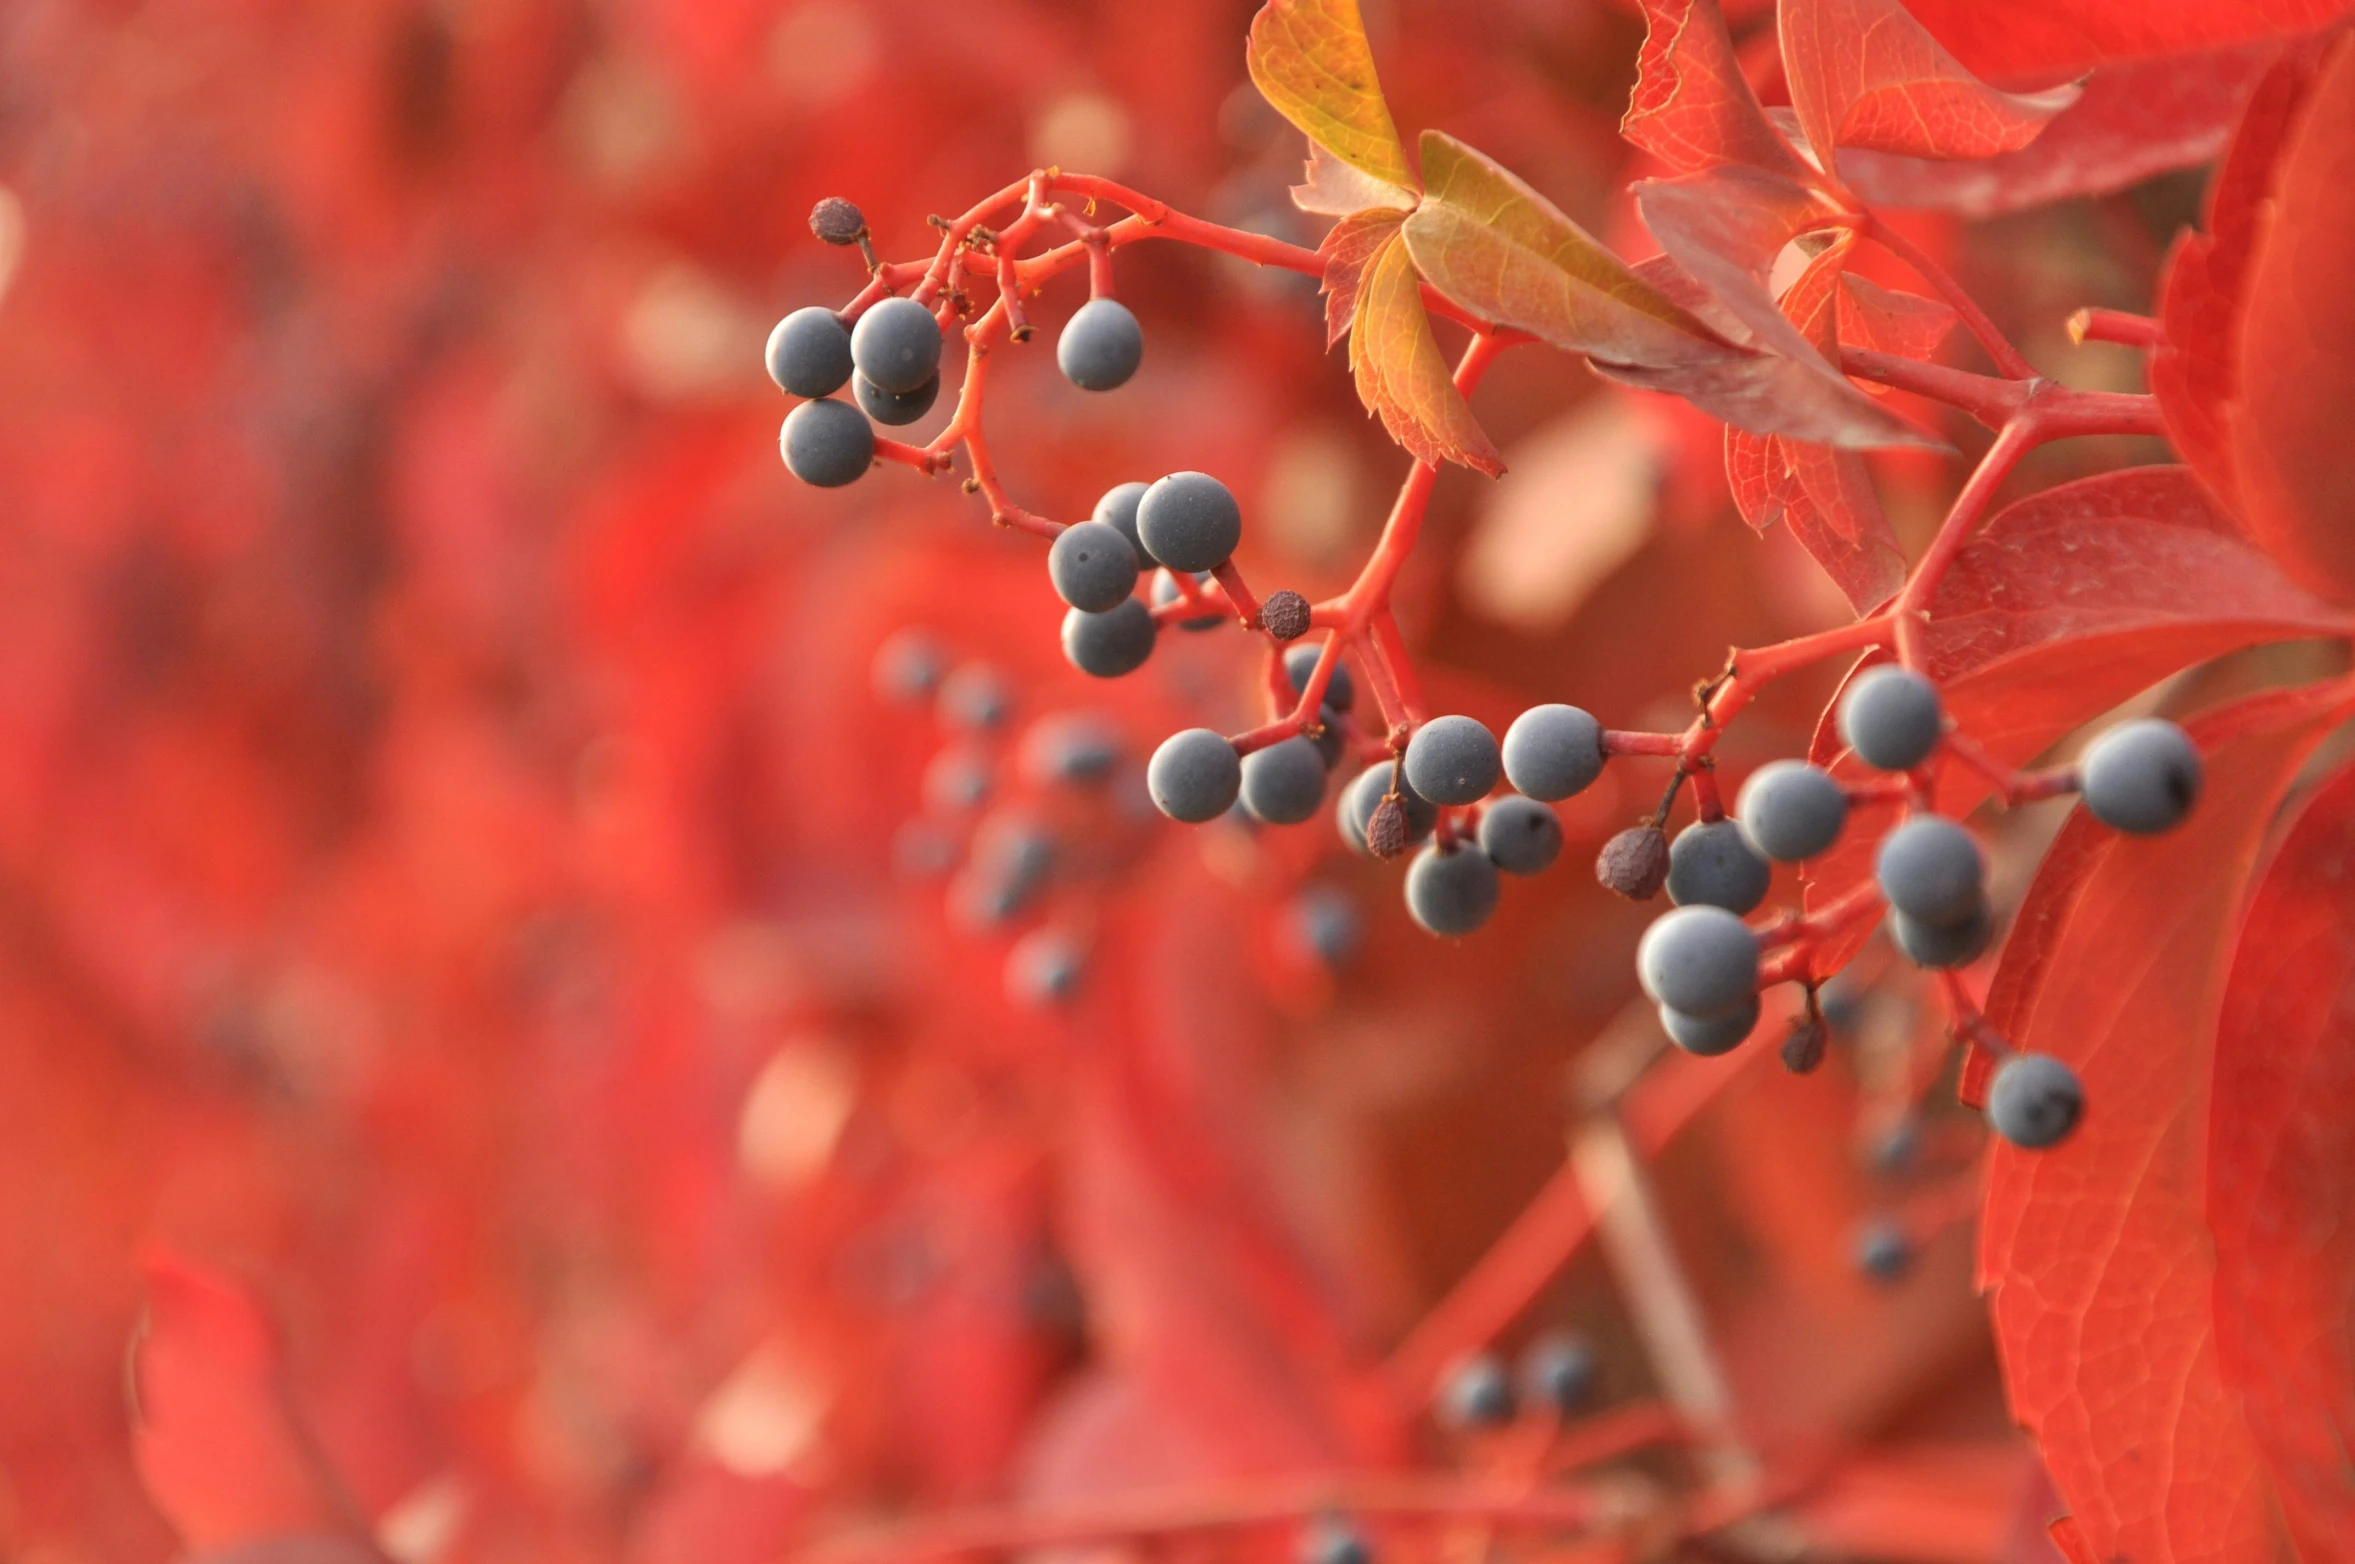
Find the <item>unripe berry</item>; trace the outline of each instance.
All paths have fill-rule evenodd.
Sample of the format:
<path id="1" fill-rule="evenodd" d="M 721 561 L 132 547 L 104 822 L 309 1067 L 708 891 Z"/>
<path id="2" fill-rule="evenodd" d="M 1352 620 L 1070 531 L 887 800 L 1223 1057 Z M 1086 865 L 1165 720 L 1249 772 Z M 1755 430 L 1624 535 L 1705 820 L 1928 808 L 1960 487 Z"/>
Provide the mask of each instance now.
<path id="1" fill-rule="evenodd" d="M 1444 937 L 1459 937 L 1472 933 L 1488 920 L 1497 904 L 1500 889 L 1497 868 L 1483 852 L 1464 842 L 1448 848 L 1434 842 L 1423 847 L 1410 865 L 1404 881 L 1404 897 L 1410 914 L 1427 932 Z"/>
<path id="2" fill-rule="evenodd" d="M 1735 821 L 1723 819 L 1711 822 L 1697 822 L 1679 833 L 1671 844 L 1665 886 L 1672 901 L 1680 905 L 1704 904 L 1721 907 L 1738 915 L 1747 914 L 1765 898 L 1771 879 L 1771 865 L 1750 847 Z"/>
<path id="3" fill-rule="evenodd" d="M 1966 966 L 1985 953 L 1992 939 L 1994 925 L 1991 911 L 1982 903 L 1960 922 L 1945 926 L 1925 923 L 1901 911 L 1891 910 L 1888 921 L 1892 940 L 1913 964 L 1930 969 L 1948 969 Z"/>
<path id="4" fill-rule="evenodd" d="M 1081 307 L 1064 326 L 1057 343 L 1057 362 L 1064 375 L 1078 388 L 1093 391 L 1110 391 L 1126 383 L 1139 367 L 1143 346 L 1141 328 L 1133 313 L 1115 299 L 1097 297 Z"/>
<path id="5" fill-rule="evenodd" d="M 1597 857 L 1596 870 L 1597 883 L 1629 900 L 1649 900 L 1659 892 L 1668 874 L 1670 852 L 1666 838 L 1659 826 L 1646 824 L 1628 828 L 1607 840 Z"/>
<path id="6" fill-rule="evenodd" d="M 1282 655 L 1285 672 L 1294 696 L 1304 693 L 1323 650 L 1320 645 L 1289 646 Z M 1340 712 L 1348 712 L 1354 707 L 1354 683 L 1346 663 L 1337 662 L 1327 683 L 1323 702 Z"/>
<path id="7" fill-rule="evenodd" d="M 1528 708 L 1509 726 L 1501 747 L 1501 764 L 1507 778 L 1520 794 L 1551 803 L 1574 795 L 1593 783 L 1603 770 L 1605 756 L 1601 746 L 1602 724 L 1580 708 L 1559 703 Z"/>
<path id="8" fill-rule="evenodd" d="M 2199 797 L 2203 776 L 2201 757 L 2186 732 L 2173 722 L 2148 718 L 2127 722 L 2104 733 L 2087 750 L 2081 766 L 2083 798 L 2090 813 L 2115 829 L 2139 835 L 2169 830 L 2182 820 Z"/>
<path id="9" fill-rule="evenodd" d="M 1311 624 L 1311 605 L 1301 593 L 1287 589 L 1278 589 L 1262 601 L 1260 621 L 1262 628 L 1277 642 L 1293 642 L 1307 632 Z"/>
<path id="10" fill-rule="evenodd" d="M 1549 1408 L 1558 1415 L 1567 1416 L 1579 1411 L 1593 1394 L 1600 1372 L 1593 1346 L 1575 1332 L 1559 1330 L 1546 1332 L 1531 1342 L 1520 1360 L 1518 1375 L 1520 1394 L 1525 1404 Z"/>
<path id="11" fill-rule="evenodd" d="M 874 423 L 896 427 L 912 423 L 924 416 L 933 406 L 940 388 L 940 378 L 937 372 L 913 390 L 905 393 L 885 392 L 862 374 L 854 374 L 851 381 L 855 399 L 860 407 Z"/>
<path id="12" fill-rule="evenodd" d="M 2066 1139 L 2076 1127 L 2083 1109 L 2083 1089 L 2075 1073 L 2060 1061 L 2046 1055 L 2032 1053 L 2016 1055 L 1998 1067 L 1988 1088 L 1986 1113 L 1996 1132 L 2014 1145 L 2029 1150 L 2044 1150 Z"/>
<path id="13" fill-rule="evenodd" d="M 810 215 L 809 222 L 813 234 L 826 244 L 837 246 L 855 244 L 866 229 L 866 223 L 858 207 L 842 197 L 828 197 L 817 202 Z"/>
<path id="14" fill-rule="evenodd" d="M 1457 1429 L 1493 1428 L 1510 1422 L 1515 1414 L 1512 1384 L 1501 1361 L 1493 1354 L 1483 1352 L 1460 1363 L 1450 1371 L 1442 1385 L 1436 1410 L 1442 1422 Z"/>
<path id="15" fill-rule="evenodd" d="M 1637 954 L 1638 979 L 1649 998 L 1697 1019 L 1718 1019 L 1740 1012 L 1755 1002 L 1760 948 L 1757 936 L 1737 916 L 1716 907 L 1696 906 L 1674 909 L 1650 925 L 1639 943 Z"/>
<path id="16" fill-rule="evenodd" d="M 1241 759 L 1225 736 L 1206 728 L 1194 728 L 1172 735 L 1157 748 L 1147 767 L 1147 786 L 1154 803 L 1166 816 L 1184 823 L 1201 823 L 1218 818 L 1236 803 L 1241 784 Z"/>
<path id="17" fill-rule="evenodd" d="M 857 368 L 880 390 L 897 393 L 913 392 L 937 373 L 941 359 L 942 335 L 931 309 L 911 298 L 897 296 L 881 299 L 861 314 L 851 331 L 852 356 Z"/>
<path id="18" fill-rule="evenodd" d="M 873 428 L 858 410 L 839 400 L 821 399 L 803 402 L 787 415 L 780 430 L 780 450 L 788 470 L 800 481 L 818 487 L 841 487 L 866 474 L 874 454 Z"/>
<path id="19" fill-rule="evenodd" d="M 829 396 L 849 379 L 852 371 L 850 335 L 833 312 L 814 305 L 790 312 L 776 324 L 766 341 L 765 360 L 770 379 L 792 396 L 814 399 Z"/>
<path id="20" fill-rule="evenodd" d="M 1224 484 L 1207 474 L 1188 471 L 1166 476 L 1150 486 L 1138 505 L 1138 531 L 1146 551 L 1167 568 L 1190 571 L 1213 571 L 1228 560 L 1241 537 L 1241 509 Z"/>
<path id="21" fill-rule="evenodd" d="M 1117 529 L 1108 523 L 1090 520 L 1065 528 L 1054 540 L 1048 555 L 1048 572 L 1055 591 L 1071 607 L 1091 613 L 1105 613 L 1131 596 L 1140 569 L 1133 548 Z"/>
<path id="22" fill-rule="evenodd" d="M 1061 640 L 1066 659 L 1081 671 L 1099 678 L 1118 678 L 1132 672 L 1148 660 L 1156 642 L 1158 627 L 1142 601 L 1127 597 L 1106 613 L 1089 613 L 1073 607 L 1064 618 Z"/>
<path id="23" fill-rule="evenodd" d="M 1274 826 L 1296 824 L 1311 818 L 1322 804 L 1328 774 L 1324 761 L 1312 740 L 1297 735 L 1253 752 L 1242 759 L 1241 803 L 1255 818 Z"/>
<path id="24" fill-rule="evenodd" d="M 1517 794 L 1509 794 L 1492 801 L 1482 812 L 1478 830 L 1479 845 L 1500 870 L 1524 877 L 1541 873 L 1557 859 L 1563 843 L 1563 832 L 1558 818 L 1551 807 Z"/>
<path id="25" fill-rule="evenodd" d="M 1707 1018 L 1694 1016 L 1665 1004 L 1658 1006 L 1661 1025 L 1673 1043 L 1686 1052 L 1701 1057 L 1714 1057 L 1730 1051 L 1745 1041 L 1756 1027 L 1762 1007 L 1754 993 L 1748 1003 L 1725 1015 Z"/>
<path id="26" fill-rule="evenodd" d="M 1761 855 L 1778 862 L 1798 862 L 1824 852 L 1837 841 L 1847 816 L 1847 800 L 1838 783 L 1824 770 L 1796 760 L 1778 760 L 1760 768 L 1749 777 L 1739 793 L 1735 814 L 1745 838 Z"/>
<path id="27" fill-rule="evenodd" d="M 1842 737 L 1864 763 L 1885 771 L 1910 771 L 1926 760 L 1935 748 L 1944 725 L 1937 687 L 1918 673 L 1885 664 L 1858 674 L 1841 697 L 1836 721 Z"/>
<path id="28" fill-rule="evenodd" d="M 1891 908 L 1920 923 L 1949 928 L 1964 924 L 1983 909 L 1984 859 L 1976 842 L 1968 832 L 1950 820 L 1934 815 L 1918 815 L 1904 822 L 1885 837 L 1876 857 L 1876 878 Z"/>

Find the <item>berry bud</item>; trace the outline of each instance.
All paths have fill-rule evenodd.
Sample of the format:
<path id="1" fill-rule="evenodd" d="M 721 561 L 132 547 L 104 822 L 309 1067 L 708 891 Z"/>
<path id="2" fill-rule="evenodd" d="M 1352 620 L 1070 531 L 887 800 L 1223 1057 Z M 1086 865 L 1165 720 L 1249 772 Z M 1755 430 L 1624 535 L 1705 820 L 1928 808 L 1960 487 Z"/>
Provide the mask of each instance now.
<path id="1" fill-rule="evenodd" d="M 1261 604 L 1261 622 L 1264 629 L 1278 642 L 1288 642 L 1296 639 L 1310 629 L 1310 605 L 1304 596 L 1287 588 L 1271 593 Z"/>
<path id="2" fill-rule="evenodd" d="M 812 210 L 809 221 L 813 234 L 828 245 L 843 246 L 854 244 L 866 229 L 865 219 L 859 208 L 847 200 L 839 197 L 829 197 L 819 201 Z"/>
<path id="3" fill-rule="evenodd" d="M 1668 874 L 1670 851 L 1665 834 L 1657 825 L 1641 825 L 1622 831 L 1605 843 L 1596 862 L 1597 882 L 1622 897 L 1637 901 L 1652 899 L 1661 889 Z"/>
<path id="4" fill-rule="evenodd" d="M 1781 1058 L 1787 1070 L 1794 1074 L 1804 1075 L 1812 1072 L 1820 1065 L 1824 1057 L 1828 1040 L 1828 1029 L 1818 1020 L 1802 1018 L 1794 1021 L 1781 1047 Z"/>
<path id="5" fill-rule="evenodd" d="M 1409 829 L 1406 810 L 1401 800 L 1394 796 L 1385 796 L 1376 806 L 1368 821 L 1365 833 L 1368 849 L 1376 858 L 1386 860 L 1394 858 L 1405 852 L 1409 844 Z"/>

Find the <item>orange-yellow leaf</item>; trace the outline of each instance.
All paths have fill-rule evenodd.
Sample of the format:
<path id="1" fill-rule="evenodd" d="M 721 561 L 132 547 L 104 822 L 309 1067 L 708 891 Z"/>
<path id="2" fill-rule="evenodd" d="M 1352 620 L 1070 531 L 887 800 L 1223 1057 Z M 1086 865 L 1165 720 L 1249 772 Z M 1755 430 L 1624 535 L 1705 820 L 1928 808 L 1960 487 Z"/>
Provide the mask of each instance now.
<path id="1" fill-rule="evenodd" d="M 1394 209 L 1372 208 L 1346 216 L 1329 230 L 1318 251 L 1325 263 L 1322 291 L 1325 297 L 1329 347 L 1347 335 L 1355 318 L 1366 268 L 1385 248 L 1396 243 L 1404 214 Z"/>
<path id="2" fill-rule="evenodd" d="M 1415 184 L 1382 94 L 1356 0 L 1268 0 L 1251 24 L 1247 53 L 1248 74 L 1267 101 L 1316 143 L 1347 164 L 1388 184 L 1411 187 Z"/>
<path id="3" fill-rule="evenodd" d="M 1395 230 L 1366 263 L 1358 286 L 1356 317 L 1350 340 L 1350 360 L 1361 401 L 1381 418 L 1392 438 L 1425 463 L 1456 462 L 1494 476 L 1504 471 L 1500 457 L 1473 417 L 1436 342 L 1421 296 L 1421 279 Z"/>

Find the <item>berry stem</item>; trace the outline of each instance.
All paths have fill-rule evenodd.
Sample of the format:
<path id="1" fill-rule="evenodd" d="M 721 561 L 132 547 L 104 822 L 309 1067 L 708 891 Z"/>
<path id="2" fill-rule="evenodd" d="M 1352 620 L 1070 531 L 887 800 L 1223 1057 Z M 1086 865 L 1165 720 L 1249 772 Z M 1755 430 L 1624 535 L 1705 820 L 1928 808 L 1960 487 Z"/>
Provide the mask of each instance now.
<path id="1" fill-rule="evenodd" d="M 2067 327 L 2073 342 L 2098 342 L 2149 348 L 2164 346 L 2166 339 L 2163 325 L 2153 317 L 2100 307 L 2086 307 L 2075 312 L 2068 318 Z"/>
<path id="2" fill-rule="evenodd" d="M 1928 607 L 1945 572 L 1986 513 L 1995 492 L 2022 456 L 2039 441 L 2039 417 L 2025 408 L 2006 422 L 1953 503 L 1939 530 L 1889 611 L 1895 625 L 1895 647 L 1903 666 L 1921 672 L 1926 666 L 1926 651 L 1922 643 L 1923 628 L 1929 620 Z"/>

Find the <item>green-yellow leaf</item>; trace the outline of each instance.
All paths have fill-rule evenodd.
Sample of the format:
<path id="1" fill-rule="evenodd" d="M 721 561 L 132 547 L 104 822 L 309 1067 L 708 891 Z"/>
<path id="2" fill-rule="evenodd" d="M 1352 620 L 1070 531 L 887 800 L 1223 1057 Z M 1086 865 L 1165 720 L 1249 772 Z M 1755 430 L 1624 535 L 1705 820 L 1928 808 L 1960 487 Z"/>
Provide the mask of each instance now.
<path id="1" fill-rule="evenodd" d="M 1251 24 L 1247 54 L 1249 75 L 1268 102 L 1311 139 L 1345 162 L 1380 181 L 1411 188 L 1415 183 L 1381 91 L 1356 0 L 1268 0 Z"/>
<path id="2" fill-rule="evenodd" d="M 1718 359 L 1728 352 L 1725 341 L 1687 311 L 1672 302 L 1529 186 L 1476 150 L 1442 133 L 1427 130 L 1420 141 L 1427 187 L 1422 202 L 1404 221 L 1404 239 L 1416 268 L 1442 294 L 1480 318 L 1527 331 L 1553 345 L 1617 364 L 1663 369 Z"/>
<path id="3" fill-rule="evenodd" d="M 1494 476 L 1504 471 L 1500 457 L 1472 415 L 1437 344 L 1421 296 L 1421 281 L 1396 230 L 1383 239 L 1364 265 L 1357 286 L 1355 320 L 1350 339 L 1350 360 L 1360 398 L 1383 422 L 1391 436 L 1419 460 L 1434 465 L 1450 460 Z"/>

